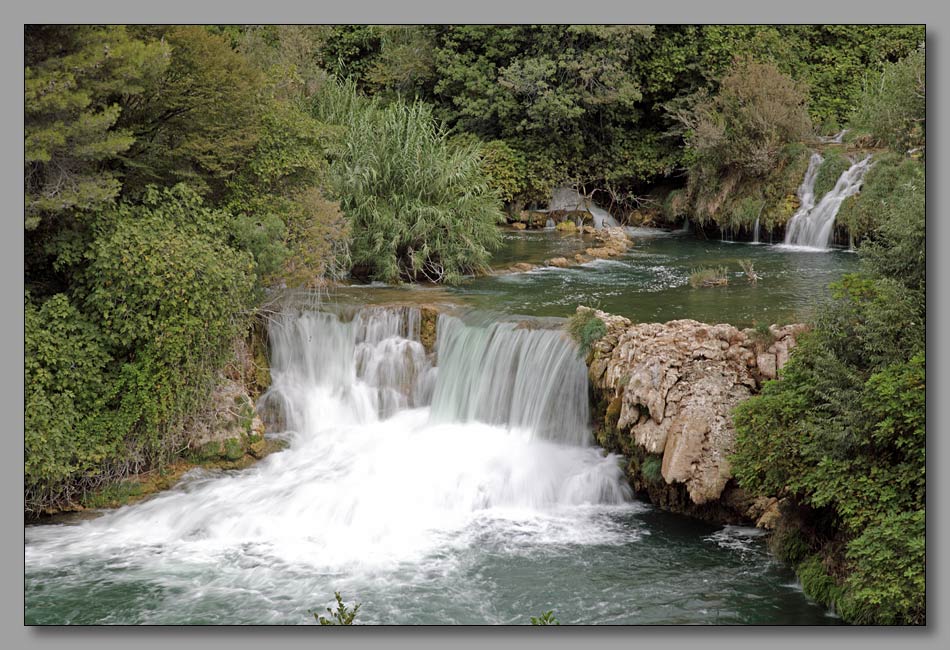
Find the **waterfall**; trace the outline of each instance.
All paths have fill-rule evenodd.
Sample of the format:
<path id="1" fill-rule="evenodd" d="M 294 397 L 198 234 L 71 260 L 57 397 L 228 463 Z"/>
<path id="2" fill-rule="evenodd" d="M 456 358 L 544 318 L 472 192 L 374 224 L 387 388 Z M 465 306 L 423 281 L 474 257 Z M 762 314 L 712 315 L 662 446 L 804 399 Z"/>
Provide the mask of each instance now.
<path id="1" fill-rule="evenodd" d="M 549 210 L 568 211 L 588 211 L 592 216 L 594 228 L 619 227 L 619 222 L 608 211 L 596 205 L 589 199 L 570 187 L 562 186 L 555 189 L 549 204 Z"/>
<path id="2" fill-rule="evenodd" d="M 789 222 L 785 239 L 785 245 L 804 247 L 812 249 L 828 250 L 837 212 L 845 199 L 857 193 L 860 189 L 864 174 L 870 166 L 871 155 L 852 164 L 850 168 L 843 172 L 832 189 L 815 206 L 814 185 L 822 159 L 816 152 L 812 157 L 803 182 L 799 189 L 800 206 Z"/>
<path id="3" fill-rule="evenodd" d="M 594 227 L 597 228 L 618 227 L 620 224 L 609 212 L 591 203 L 588 208 L 593 218 Z"/>
<path id="4" fill-rule="evenodd" d="M 760 224 L 760 220 L 758 216 L 757 217 L 754 224 L 753 244 L 760 244 L 759 236 Z"/>
<path id="5" fill-rule="evenodd" d="M 843 129 L 836 134 L 832 136 L 820 136 L 819 141 L 826 144 L 842 144 L 844 135 L 850 130 L 846 129 Z"/>
<path id="6" fill-rule="evenodd" d="M 588 417 L 586 370 L 573 343 L 561 331 L 512 323 L 469 323 L 447 315 L 439 318 L 435 353 L 427 353 L 420 340 L 421 311 L 413 307 L 374 307 L 347 314 L 319 312 L 285 313 L 270 326 L 272 385 L 261 401 L 263 410 L 276 414 L 290 447 L 241 472 L 211 473 L 201 470 L 179 486 L 143 502 L 73 526 L 35 526 L 27 531 L 26 561 L 29 572 L 74 565 L 126 566 L 124 575 L 174 586 L 176 603 L 201 603 L 205 593 L 262 592 L 308 604 L 315 592 L 331 593 L 340 579 L 365 579 L 413 562 L 426 571 L 450 550 L 478 549 L 489 530 L 494 544 L 517 547 L 526 539 L 539 544 L 596 543 L 614 533 L 598 521 L 595 507 L 617 507 L 632 498 L 617 457 L 592 445 Z M 178 609 L 170 608 L 162 620 L 173 620 Z"/>
<path id="7" fill-rule="evenodd" d="M 434 420 L 463 422 L 476 421 L 525 429 L 532 436 L 575 445 L 591 444 L 587 395 L 587 368 L 563 330 L 532 329 L 520 323 L 498 322 L 487 325 L 467 325 L 454 316 L 442 315 L 439 320 L 437 345 L 439 369 L 439 381 L 433 397 L 432 416 Z"/>
<path id="8" fill-rule="evenodd" d="M 548 229 L 555 229 L 556 225 L 552 218 L 548 218 L 545 224 L 545 228 Z"/>

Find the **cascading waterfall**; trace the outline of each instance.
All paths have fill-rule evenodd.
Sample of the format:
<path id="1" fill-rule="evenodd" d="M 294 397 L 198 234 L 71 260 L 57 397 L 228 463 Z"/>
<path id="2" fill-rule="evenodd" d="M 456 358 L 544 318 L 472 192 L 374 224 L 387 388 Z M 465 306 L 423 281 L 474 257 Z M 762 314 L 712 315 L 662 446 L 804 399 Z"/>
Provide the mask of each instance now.
<path id="1" fill-rule="evenodd" d="M 411 585 L 416 572 L 454 571 L 450 558 L 488 546 L 625 543 L 597 508 L 634 507 L 618 458 L 592 445 L 588 422 L 586 373 L 573 344 L 560 330 L 535 329 L 514 323 L 470 324 L 446 315 L 439 319 L 435 355 L 427 354 L 420 340 L 420 313 L 417 308 L 364 308 L 350 318 L 319 312 L 286 314 L 271 324 L 272 386 L 261 401 L 266 412 L 278 414 L 290 447 L 239 473 L 210 474 L 198 469 L 178 487 L 140 503 L 73 526 L 35 526 L 27 529 L 26 564 L 30 576 L 81 565 L 80 579 L 98 585 L 94 566 L 123 566 L 123 571 L 108 578 L 158 584 L 176 594 L 173 605 L 142 604 L 151 622 L 202 621 L 202 603 L 218 594 L 229 604 L 206 620 L 241 621 L 241 603 L 255 610 L 255 620 L 281 620 L 313 602 L 314 593 L 331 594 L 342 581 L 368 590 L 380 574 L 401 585 Z M 397 571 L 413 565 L 407 577 Z"/>
<path id="2" fill-rule="evenodd" d="M 548 218 L 545 224 L 545 228 L 548 229 L 555 229 L 556 225 L 553 219 L 549 218 Z"/>
<path id="3" fill-rule="evenodd" d="M 522 429 L 530 436 L 575 445 L 591 444 L 587 395 L 587 368 L 573 346 L 566 343 L 563 330 L 530 329 L 524 323 L 498 322 L 487 325 L 466 325 L 459 318 L 442 314 L 438 324 L 439 381 L 433 398 L 432 417 L 436 421 L 459 422 L 479 421 Z M 472 372 L 472 368 L 481 368 L 480 372 Z"/>
<path id="4" fill-rule="evenodd" d="M 803 182 L 798 193 L 801 203 L 799 208 L 788 223 L 785 241 L 785 245 L 815 250 L 828 250 L 836 216 L 844 200 L 859 191 L 865 174 L 871 164 L 871 155 L 854 163 L 839 177 L 834 187 L 815 205 L 814 187 L 820 165 L 823 161 L 819 154 L 813 153 Z"/>
<path id="5" fill-rule="evenodd" d="M 562 186 L 554 190 L 548 210 L 569 211 L 583 210 L 591 213 L 593 226 L 598 229 L 608 227 L 619 227 L 619 222 L 608 211 L 596 205 L 589 199 L 570 187 Z M 579 221 L 578 226 L 583 224 Z"/>
<path id="6" fill-rule="evenodd" d="M 620 224 L 608 211 L 593 204 L 589 204 L 588 208 L 593 218 L 595 228 L 618 227 Z"/>
<path id="7" fill-rule="evenodd" d="M 785 242 L 790 244 L 790 236 L 799 229 L 805 216 L 809 214 L 815 205 L 814 187 L 820 167 L 824 160 L 818 152 L 813 152 L 810 158 L 803 181 L 797 190 L 797 196 L 799 200 L 799 207 L 788 223 Z"/>

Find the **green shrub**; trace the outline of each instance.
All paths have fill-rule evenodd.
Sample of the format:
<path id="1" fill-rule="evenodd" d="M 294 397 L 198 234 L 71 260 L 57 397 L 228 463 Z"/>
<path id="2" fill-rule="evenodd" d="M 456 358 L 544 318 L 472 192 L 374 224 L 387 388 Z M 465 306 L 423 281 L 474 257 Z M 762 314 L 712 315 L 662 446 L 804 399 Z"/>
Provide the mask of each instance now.
<path id="1" fill-rule="evenodd" d="M 603 337 L 607 331 L 605 323 L 595 315 L 594 310 L 587 308 L 579 310 L 568 319 L 567 330 L 572 339 L 577 343 L 581 356 L 587 356 L 594 342 Z"/>
<path id="2" fill-rule="evenodd" d="M 550 610 L 542 613 L 540 617 L 531 617 L 530 620 L 532 626 L 556 625 L 560 625 L 559 621 L 555 616 L 553 610 Z"/>
<path id="3" fill-rule="evenodd" d="M 148 190 L 140 206 L 123 205 L 100 218 L 85 256 L 88 265 L 74 291 L 81 299 L 82 311 L 60 293 L 36 308 L 28 296 L 26 330 L 27 417 L 25 433 L 27 510 L 36 513 L 100 483 L 163 464 L 181 449 L 186 420 L 200 412 L 217 379 L 217 372 L 232 355 L 231 341 L 245 332 L 254 286 L 254 263 L 249 254 L 233 250 L 223 242 L 228 213 L 206 208 L 197 194 L 182 185 L 169 190 Z"/>
<path id="4" fill-rule="evenodd" d="M 913 147 L 922 147 L 925 143 L 926 90 L 925 86 L 926 60 L 924 46 L 922 46 L 896 63 L 885 64 L 881 73 L 867 80 L 863 95 L 851 119 L 852 128 L 870 133 L 876 144 L 888 146 L 901 153 Z"/>
<path id="5" fill-rule="evenodd" d="M 776 167 L 783 147 L 789 143 L 799 141 L 811 131 L 811 124 L 805 107 L 806 95 L 801 85 L 770 63 L 760 63 L 745 60 L 736 62 L 723 78 L 717 95 L 697 104 L 692 113 L 680 115 L 687 129 L 687 143 L 697 163 L 719 172 L 731 169 L 752 176 L 762 176 Z"/>
<path id="6" fill-rule="evenodd" d="M 326 611 L 332 616 L 329 619 L 313 611 L 313 616 L 318 621 L 321 626 L 342 625 L 354 625 L 354 620 L 362 604 L 358 603 L 350 610 L 343 601 L 339 592 L 334 593 L 337 604 L 336 609 L 327 608 Z"/>
<path id="7" fill-rule="evenodd" d="M 25 308 L 24 350 L 25 354 L 25 385 L 24 426 L 26 507 L 28 512 L 37 512 L 59 498 L 69 498 L 71 491 L 67 483 L 71 477 L 94 471 L 106 456 L 116 451 L 91 425 L 92 418 L 104 401 L 109 379 L 108 372 L 112 359 L 101 330 L 81 314 L 65 294 L 58 294 L 37 305 L 27 293 Z"/>
<path id="8" fill-rule="evenodd" d="M 645 479 L 652 483 L 660 483 L 663 481 L 662 470 L 662 455 L 650 454 L 643 461 L 641 465 L 641 473 Z"/>
<path id="9" fill-rule="evenodd" d="M 925 513 L 922 509 L 888 516 L 868 528 L 848 545 L 847 558 L 854 568 L 845 581 L 847 598 L 844 607 L 848 620 L 860 624 L 921 624 L 925 622 L 926 569 L 925 534 Z"/>

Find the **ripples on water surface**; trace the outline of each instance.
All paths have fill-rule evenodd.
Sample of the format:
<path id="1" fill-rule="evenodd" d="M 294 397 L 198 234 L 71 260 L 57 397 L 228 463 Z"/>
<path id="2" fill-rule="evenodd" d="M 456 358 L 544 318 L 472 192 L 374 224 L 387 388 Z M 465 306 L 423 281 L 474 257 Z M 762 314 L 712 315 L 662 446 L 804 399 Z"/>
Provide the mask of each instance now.
<path id="1" fill-rule="evenodd" d="M 462 300 L 477 307 L 536 316 L 569 316 L 578 304 L 590 305 L 642 322 L 661 322 L 683 318 L 748 326 L 754 322 L 789 322 L 808 318 L 817 302 L 828 297 L 827 285 L 857 268 L 857 256 L 844 250 L 818 251 L 764 244 L 758 245 L 694 239 L 692 235 L 645 229 L 632 229 L 635 245 L 621 258 L 598 260 L 568 269 L 544 267 L 532 271 L 472 279 L 453 291 Z M 496 266 L 505 267 L 518 260 L 536 263 L 580 249 L 579 236 L 547 231 L 506 231 L 504 248 L 496 254 Z M 689 274 L 697 268 L 726 266 L 730 281 L 729 287 L 693 289 L 688 283 Z M 739 259 L 751 260 L 760 278 L 756 285 L 748 283 L 739 265 Z"/>

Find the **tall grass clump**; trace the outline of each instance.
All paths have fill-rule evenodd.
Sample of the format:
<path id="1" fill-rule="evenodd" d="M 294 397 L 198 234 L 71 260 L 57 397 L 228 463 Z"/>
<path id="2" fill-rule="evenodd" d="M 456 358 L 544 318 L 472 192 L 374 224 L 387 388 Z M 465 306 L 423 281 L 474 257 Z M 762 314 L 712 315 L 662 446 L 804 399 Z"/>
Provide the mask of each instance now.
<path id="1" fill-rule="evenodd" d="M 728 279 L 726 267 L 719 267 L 717 268 L 702 268 L 692 271 L 689 277 L 689 284 L 694 288 L 722 286 L 728 285 Z"/>
<path id="2" fill-rule="evenodd" d="M 662 471 L 662 455 L 650 454 L 644 460 L 641 465 L 641 474 L 649 481 L 653 483 L 659 483 L 663 480 Z"/>
<path id="3" fill-rule="evenodd" d="M 498 246 L 499 235 L 494 225 L 503 218 L 501 202 L 484 171 L 480 144 L 451 141 L 426 104 L 397 101 L 385 107 L 358 95 L 353 85 L 330 82 L 317 94 L 313 109 L 318 120 L 343 127 L 338 143 L 332 148 L 330 174 L 333 192 L 349 222 L 352 236 L 351 253 L 354 274 L 388 282 L 406 281 L 459 282 L 462 276 L 486 270 L 490 250 Z"/>
<path id="4" fill-rule="evenodd" d="M 567 330 L 572 339 L 577 343 L 582 356 L 586 357 L 594 343 L 605 335 L 607 331 L 605 323 L 598 317 L 592 309 L 585 308 L 578 311 L 568 319 Z"/>

